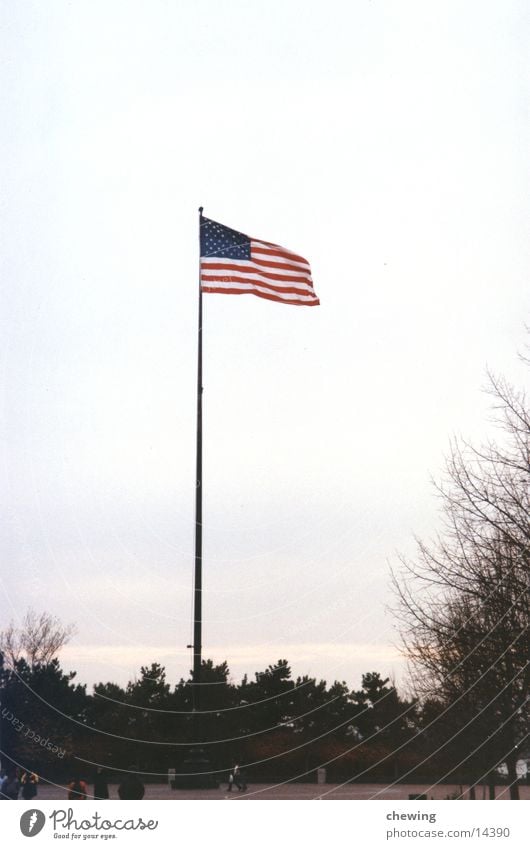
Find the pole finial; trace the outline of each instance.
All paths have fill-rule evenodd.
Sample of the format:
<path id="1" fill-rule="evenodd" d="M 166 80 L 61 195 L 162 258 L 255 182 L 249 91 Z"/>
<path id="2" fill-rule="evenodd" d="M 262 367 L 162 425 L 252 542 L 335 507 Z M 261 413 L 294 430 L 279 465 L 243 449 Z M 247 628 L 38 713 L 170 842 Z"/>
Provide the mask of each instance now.
<path id="1" fill-rule="evenodd" d="M 201 207 L 200 205 L 199 210 L 200 215 L 202 218 L 203 209 L 202 205 Z"/>

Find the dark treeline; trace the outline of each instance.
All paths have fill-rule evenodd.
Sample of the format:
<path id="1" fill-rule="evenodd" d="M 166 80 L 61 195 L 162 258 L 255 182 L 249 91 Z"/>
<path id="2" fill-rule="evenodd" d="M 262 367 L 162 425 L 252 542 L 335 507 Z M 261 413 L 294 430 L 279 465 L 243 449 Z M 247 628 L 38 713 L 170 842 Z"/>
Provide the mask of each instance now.
<path id="1" fill-rule="evenodd" d="M 242 763 L 252 780 L 314 780 L 318 766 L 326 766 L 328 781 L 370 781 L 415 780 L 468 782 L 478 769 L 472 754 L 462 764 L 462 740 L 452 732 L 458 725 L 458 708 L 431 698 L 422 704 L 402 697 L 389 681 L 376 672 L 364 674 L 360 690 L 350 690 L 345 682 L 328 683 L 305 676 L 293 679 L 288 662 L 284 659 L 238 684 L 232 683 L 227 662 L 216 665 L 210 660 L 203 661 L 200 716 L 195 715 L 192 677 L 170 687 L 163 667 L 156 663 L 141 668 L 140 676 L 124 688 L 112 683 L 99 683 L 90 695 L 84 685 L 75 684 L 75 673 L 64 673 L 57 659 L 32 665 L 23 657 L 1 671 L 3 752 L 15 763 L 54 781 L 78 772 L 90 776 L 99 764 L 117 775 L 134 763 L 147 780 L 162 781 L 170 767 L 178 771 L 192 744 L 200 741 L 221 781 L 235 762 Z M 488 753 L 480 752 L 480 770 Z"/>

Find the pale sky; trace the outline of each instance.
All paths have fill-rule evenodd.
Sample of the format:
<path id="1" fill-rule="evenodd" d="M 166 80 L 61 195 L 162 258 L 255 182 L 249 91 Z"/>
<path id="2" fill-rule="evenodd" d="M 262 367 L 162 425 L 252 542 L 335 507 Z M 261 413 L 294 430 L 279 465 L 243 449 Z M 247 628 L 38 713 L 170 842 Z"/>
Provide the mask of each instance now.
<path id="1" fill-rule="evenodd" d="M 414 552 L 413 534 L 430 537 L 440 524 L 430 477 L 439 477 L 451 435 L 459 433 L 477 442 L 492 433 L 484 387 L 486 365 L 521 382 L 516 352 L 524 346 L 530 303 L 528 284 L 529 7 L 523 0 L 297 2 L 54 0 L 2 4 L 1 172 L 3 515 L 0 623 L 20 620 L 27 607 L 51 612 L 79 629 L 62 660 L 86 682 L 113 680 L 123 684 L 144 664 L 163 662 L 173 683 L 190 669 L 194 518 L 198 205 L 207 216 L 256 237 L 284 245 L 310 260 L 320 308 L 294 308 L 250 297 L 204 296 L 204 656 L 229 663 L 236 680 L 286 656 L 295 672 L 358 685 L 365 670 L 400 676 L 401 664 L 390 604 L 389 569 L 398 552 Z"/>

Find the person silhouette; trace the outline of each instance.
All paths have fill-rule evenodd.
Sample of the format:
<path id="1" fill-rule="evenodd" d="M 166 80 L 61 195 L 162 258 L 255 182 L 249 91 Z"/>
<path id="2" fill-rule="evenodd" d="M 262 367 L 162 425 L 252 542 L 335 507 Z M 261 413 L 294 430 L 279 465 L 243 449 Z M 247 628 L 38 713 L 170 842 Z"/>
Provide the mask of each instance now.
<path id="1" fill-rule="evenodd" d="M 123 800 L 129 799 L 138 800 L 143 799 L 145 794 L 145 788 L 143 784 L 136 773 L 138 767 L 130 766 L 128 773 L 119 786 L 118 791 L 119 798 Z"/>
<path id="2" fill-rule="evenodd" d="M 107 780 L 106 775 L 104 771 L 101 767 L 98 767 L 96 773 L 94 781 L 94 797 L 97 799 L 109 799 L 109 792 Z"/>
<path id="3" fill-rule="evenodd" d="M 21 795 L 23 799 L 28 801 L 36 797 L 37 793 L 38 776 L 34 773 L 25 772 L 21 778 L 21 784 L 22 790 Z"/>
<path id="4" fill-rule="evenodd" d="M 78 775 L 75 775 L 68 786 L 68 800 L 86 800 L 88 796 L 88 790 L 86 782 Z"/>

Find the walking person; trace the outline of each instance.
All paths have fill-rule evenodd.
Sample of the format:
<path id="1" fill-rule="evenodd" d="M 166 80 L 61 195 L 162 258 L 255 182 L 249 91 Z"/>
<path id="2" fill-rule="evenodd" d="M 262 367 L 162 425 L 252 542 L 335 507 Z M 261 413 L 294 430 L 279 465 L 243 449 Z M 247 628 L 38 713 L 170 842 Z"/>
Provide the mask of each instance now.
<path id="1" fill-rule="evenodd" d="M 238 764 L 236 764 L 233 769 L 233 782 L 237 787 L 240 792 L 242 788 L 241 781 L 241 777 L 240 768 Z"/>
<path id="2" fill-rule="evenodd" d="M 228 782 L 228 786 L 227 791 L 231 792 L 234 784 L 237 786 L 238 790 L 241 790 L 240 779 L 240 768 L 238 764 L 235 764 L 231 771 L 229 775 Z"/>

